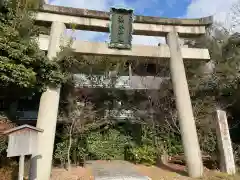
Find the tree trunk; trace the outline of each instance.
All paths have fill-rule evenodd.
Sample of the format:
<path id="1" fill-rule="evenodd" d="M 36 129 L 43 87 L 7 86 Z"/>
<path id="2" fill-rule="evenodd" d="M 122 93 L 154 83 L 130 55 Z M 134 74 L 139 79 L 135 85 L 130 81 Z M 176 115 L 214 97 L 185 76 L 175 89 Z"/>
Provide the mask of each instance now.
<path id="1" fill-rule="evenodd" d="M 68 160 L 67 165 L 67 170 L 70 171 L 71 169 L 71 163 L 70 154 L 72 143 L 72 138 L 70 134 L 69 139 L 69 143 L 67 155 L 67 162 Z"/>
<path id="2" fill-rule="evenodd" d="M 72 144 L 72 133 L 75 122 L 75 117 L 71 125 L 69 132 L 69 143 L 67 155 L 67 162 L 68 160 L 67 165 L 67 170 L 70 171 L 71 169 L 71 162 L 70 155 Z"/>

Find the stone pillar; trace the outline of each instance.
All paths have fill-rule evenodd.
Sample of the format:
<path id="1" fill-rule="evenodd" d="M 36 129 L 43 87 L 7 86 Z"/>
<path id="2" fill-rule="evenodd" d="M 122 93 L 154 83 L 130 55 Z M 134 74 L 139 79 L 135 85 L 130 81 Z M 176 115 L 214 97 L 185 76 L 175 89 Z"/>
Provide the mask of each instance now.
<path id="1" fill-rule="evenodd" d="M 220 170 L 229 174 L 234 174 L 236 173 L 236 169 L 234 159 L 232 147 L 231 140 L 229 132 L 228 124 L 227 119 L 226 112 L 221 110 L 217 110 L 216 113 L 216 127 L 218 146 L 220 154 Z"/>
<path id="2" fill-rule="evenodd" d="M 55 134 L 57 119 L 59 102 L 60 94 L 60 87 L 48 87 L 46 91 L 42 95 L 40 101 L 37 123 L 37 127 L 43 129 L 43 133 L 39 133 L 38 138 L 38 155 L 41 157 L 39 158 L 32 157 L 38 160 L 36 166 L 37 169 L 35 178 L 38 180 L 49 180 L 50 178 L 52 164 L 52 160 L 54 144 Z M 48 57 L 50 60 L 55 57 L 60 50 L 60 46 L 64 39 L 64 33 L 66 28 L 64 23 L 58 22 L 53 22 L 51 28 L 48 50 Z"/>
<path id="3" fill-rule="evenodd" d="M 170 51 L 171 58 L 170 59 L 170 69 L 173 88 L 176 100 L 176 104 L 181 132 L 181 136 L 184 149 L 184 152 L 187 164 L 188 169 L 188 173 L 190 177 L 201 177 L 203 174 L 203 167 L 201 153 L 200 149 L 197 135 L 195 122 L 193 114 L 190 96 L 188 86 L 181 50 L 178 39 L 178 34 L 175 32 L 169 32 L 166 38 Z"/>

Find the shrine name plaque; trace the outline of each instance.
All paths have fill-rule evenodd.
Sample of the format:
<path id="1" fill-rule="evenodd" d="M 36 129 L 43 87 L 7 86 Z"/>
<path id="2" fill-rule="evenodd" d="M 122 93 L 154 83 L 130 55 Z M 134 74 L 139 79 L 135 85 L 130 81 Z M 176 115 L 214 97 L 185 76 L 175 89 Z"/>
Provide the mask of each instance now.
<path id="1" fill-rule="evenodd" d="M 132 41 L 133 21 L 133 10 L 129 9 L 119 8 L 111 8 L 110 12 L 111 16 L 110 30 L 110 39 L 109 48 L 122 49 L 131 49 L 132 45 Z"/>

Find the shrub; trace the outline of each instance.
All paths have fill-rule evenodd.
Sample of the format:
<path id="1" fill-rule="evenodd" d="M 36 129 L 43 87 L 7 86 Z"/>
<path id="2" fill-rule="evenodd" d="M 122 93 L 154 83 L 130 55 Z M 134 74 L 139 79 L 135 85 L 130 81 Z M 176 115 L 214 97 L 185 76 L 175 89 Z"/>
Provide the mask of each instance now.
<path id="1" fill-rule="evenodd" d="M 54 157 L 55 159 L 60 161 L 63 166 L 66 162 L 67 160 L 68 144 L 68 143 L 65 139 L 65 141 L 60 142 L 56 144 L 56 149 L 54 155 Z"/>
<path id="2" fill-rule="evenodd" d="M 140 164 L 151 165 L 155 164 L 157 159 L 157 154 L 156 147 L 149 145 L 143 145 L 139 147 L 134 147 L 130 149 L 131 155 L 132 153 L 132 158 L 133 158 L 132 160 L 136 163 Z"/>
<path id="3" fill-rule="evenodd" d="M 118 131 L 114 129 L 110 129 L 102 134 L 99 132 L 91 132 L 87 138 L 88 150 L 92 157 L 95 158 L 103 160 L 111 160 L 115 159 L 119 160 L 123 160 L 124 158 L 125 147 L 128 145 L 129 141 L 129 137 L 126 136 L 122 134 Z"/>

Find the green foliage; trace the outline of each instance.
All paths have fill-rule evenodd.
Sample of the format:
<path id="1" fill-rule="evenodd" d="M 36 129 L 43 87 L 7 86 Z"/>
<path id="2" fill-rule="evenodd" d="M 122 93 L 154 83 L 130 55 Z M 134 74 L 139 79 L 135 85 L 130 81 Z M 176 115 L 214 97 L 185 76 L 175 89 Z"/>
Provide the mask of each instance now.
<path id="1" fill-rule="evenodd" d="M 192 47 L 205 48 L 209 49 L 212 64 L 214 64 L 214 68 L 212 72 L 208 73 L 208 75 L 204 74 L 202 71 L 198 71 L 200 65 L 205 65 L 202 63 L 194 66 L 194 63 L 188 66 L 188 71 L 194 73 L 188 73 L 189 84 L 192 95 L 204 97 L 203 96 L 208 96 L 206 97 L 213 96 L 216 104 L 224 107 L 230 103 L 235 100 L 234 95 L 238 88 L 239 80 L 239 68 L 240 63 L 239 58 L 240 58 L 239 54 L 240 50 L 239 47 L 240 37 L 239 33 L 231 34 L 225 29 L 218 25 L 215 25 L 210 29 L 208 34 L 199 39 L 194 40 Z"/>
<path id="2" fill-rule="evenodd" d="M 11 0 L 6 2 L 2 8 L 1 6 L 0 15 L 0 82 L 0 88 L 7 88 L 11 87 L 18 88 L 38 89 L 43 90 L 46 86 L 50 84 L 57 85 L 63 81 L 64 77 L 60 70 L 60 68 L 57 63 L 53 61 L 49 61 L 44 52 L 39 49 L 38 44 L 36 40 L 37 34 L 38 36 L 37 30 L 34 24 L 34 14 L 28 10 L 26 4 L 22 4 L 17 1 Z"/>
<path id="3" fill-rule="evenodd" d="M 164 136 L 165 135 L 160 136 L 158 142 L 157 140 L 158 146 L 156 147 L 160 147 L 163 146 L 163 152 L 160 153 L 164 153 L 164 151 L 170 156 L 178 155 L 179 154 L 183 152 L 183 149 L 182 142 L 179 135 L 173 134 L 175 133 L 169 133 L 171 134 L 167 134 Z"/>
<path id="4" fill-rule="evenodd" d="M 84 160 L 88 153 L 86 148 L 81 145 L 83 144 L 75 144 L 74 148 L 75 146 L 76 158 L 80 160 Z"/>
<path id="5" fill-rule="evenodd" d="M 233 151 L 236 165 L 239 167 L 240 165 L 240 145 L 238 144 L 233 143 L 232 145 L 233 147 Z"/>
<path id="6" fill-rule="evenodd" d="M 207 131 L 205 130 L 204 132 L 203 127 L 200 129 L 198 129 L 198 132 L 199 142 L 201 150 L 209 155 L 214 155 L 212 154 L 216 153 L 217 149 L 217 139 L 216 130 L 214 129 L 210 129 Z"/>
<path id="7" fill-rule="evenodd" d="M 130 161 L 134 163 L 139 163 L 147 165 L 155 165 L 157 160 L 162 155 L 166 153 L 172 156 L 176 155 L 183 152 L 182 145 L 179 136 L 172 133 L 169 134 L 157 132 L 155 128 L 142 125 L 140 134 L 134 132 L 130 132 L 126 129 L 130 126 L 127 122 L 126 127 L 121 124 L 117 124 L 113 127 L 106 128 L 102 127 L 96 130 L 88 130 L 87 132 L 80 134 L 75 134 L 73 137 L 71 152 L 71 161 L 76 163 L 82 163 L 86 158 L 90 160 L 126 160 Z M 67 153 L 67 145 L 68 140 L 66 140 L 68 135 L 60 132 L 61 136 L 60 142 L 58 139 L 56 146 L 54 154 L 54 158 L 61 161 L 62 163 L 66 163 Z M 131 130 L 136 132 L 136 127 Z"/>
<path id="8" fill-rule="evenodd" d="M 113 159 L 123 160 L 124 158 L 125 147 L 127 146 L 129 141 L 129 137 L 127 137 L 119 132 L 119 131 L 112 129 L 111 129 L 102 134 L 99 132 L 91 132 L 87 138 L 88 149 L 90 154 L 92 154 L 95 158 L 105 160 L 115 160 Z"/>
<path id="9" fill-rule="evenodd" d="M 7 148 L 7 141 L 6 137 L 0 136 L 0 157 L 6 152 Z"/>
<path id="10" fill-rule="evenodd" d="M 159 127 L 157 127 L 142 125 L 142 142 L 140 145 L 135 143 L 131 143 L 134 145 L 127 150 L 131 151 L 129 152 L 130 160 L 136 163 L 139 163 L 149 165 L 155 165 L 158 158 L 160 158 L 162 155 L 167 154 L 171 156 L 177 155 L 183 152 L 183 148 L 179 135 L 175 134 L 171 132 L 169 133 L 165 130 L 162 131 Z"/>
<path id="11" fill-rule="evenodd" d="M 157 157 L 157 152 L 156 147 L 149 145 L 143 144 L 145 145 L 143 145 L 139 147 L 134 147 L 130 149 L 130 152 L 133 156 L 132 162 L 133 161 L 136 163 L 150 165 L 154 165 L 156 163 Z"/>
<path id="12" fill-rule="evenodd" d="M 65 164 L 65 163 L 67 160 L 68 144 L 68 141 L 65 140 L 65 141 L 60 142 L 56 144 L 56 149 L 54 154 L 54 158 L 57 160 L 60 160 L 61 164 Z"/>

